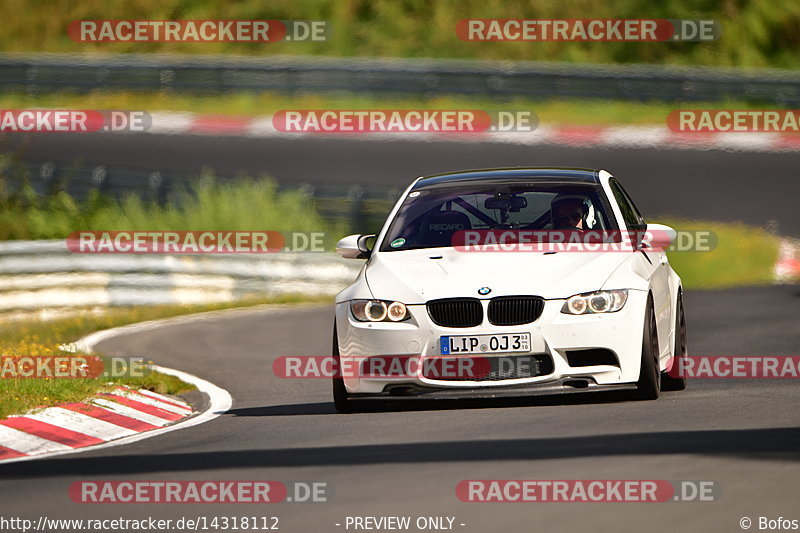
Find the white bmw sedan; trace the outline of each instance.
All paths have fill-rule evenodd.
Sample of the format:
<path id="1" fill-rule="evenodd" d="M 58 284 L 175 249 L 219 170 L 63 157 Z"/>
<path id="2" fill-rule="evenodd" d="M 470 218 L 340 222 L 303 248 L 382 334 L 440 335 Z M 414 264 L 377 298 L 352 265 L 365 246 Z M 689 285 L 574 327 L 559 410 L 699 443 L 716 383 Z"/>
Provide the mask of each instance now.
<path id="1" fill-rule="evenodd" d="M 490 397 L 615 390 L 628 390 L 633 398 L 657 399 L 660 390 L 682 390 L 686 379 L 669 370 L 687 353 L 681 280 L 671 268 L 664 250 L 676 233 L 667 226 L 646 223 L 622 185 L 606 171 L 562 168 L 508 168 L 458 172 L 419 178 L 401 196 L 378 235 L 350 235 L 337 243 L 337 252 L 345 258 L 367 259 L 354 283 L 337 295 L 332 350 L 340 371 L 333 379 L 334 404 L 341 413 L 358 410 L 358 399 Z M 665 236 L 659 244 L 652 234 Z"/>

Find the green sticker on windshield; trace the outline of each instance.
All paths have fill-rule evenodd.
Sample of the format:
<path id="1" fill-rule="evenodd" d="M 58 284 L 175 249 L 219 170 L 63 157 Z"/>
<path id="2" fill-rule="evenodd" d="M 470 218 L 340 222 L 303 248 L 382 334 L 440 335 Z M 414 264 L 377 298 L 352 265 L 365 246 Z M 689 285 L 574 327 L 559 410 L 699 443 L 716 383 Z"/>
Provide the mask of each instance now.
<path id="1" fill-rule="evenodd" d="M 390 243 L 391 248 L 397 248 L 405 244 L 406 240 L 403 238 L 397 238 Z"/>

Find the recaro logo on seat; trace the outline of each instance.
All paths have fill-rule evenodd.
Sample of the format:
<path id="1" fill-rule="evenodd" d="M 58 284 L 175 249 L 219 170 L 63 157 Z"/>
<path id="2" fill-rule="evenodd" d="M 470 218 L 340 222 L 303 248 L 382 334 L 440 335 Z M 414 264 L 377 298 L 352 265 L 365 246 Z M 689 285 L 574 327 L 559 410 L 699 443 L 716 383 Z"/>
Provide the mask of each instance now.
<path id="1" fill-rule="evenodd" d="M 464 224 L 441 224 L 429 224 L 429 230 L 439 231 L 456 230 L 464 230 Z"/>

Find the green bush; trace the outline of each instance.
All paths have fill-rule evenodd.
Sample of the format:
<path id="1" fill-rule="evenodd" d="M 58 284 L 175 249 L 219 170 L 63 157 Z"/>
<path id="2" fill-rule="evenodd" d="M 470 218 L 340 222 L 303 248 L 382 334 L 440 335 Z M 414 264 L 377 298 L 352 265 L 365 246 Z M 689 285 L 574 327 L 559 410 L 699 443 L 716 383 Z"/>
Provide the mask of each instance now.
<path id="1" fill-rule="evenodd" d="M 311 197 L 299 190 L 280 190 L 274 180 L 245 178 L 223 184 L 216 181 L 212 174 L 205 173 L 191 188 L 178 192 L 168 206 L 161 206 L 131 194 L 118 201 L 93 190 L 85 201 L 78 201 L 65 192 L 57 190 L 42 196 L 37 196 L 26 179 L 11 193 L 0 171 L 0 240 L 29 239 L 61 239 L 76 231 L 328 231 L 331 239 L 343 231 L 342 225 L 332 227 L 319 217 Z"/>
<path id="2" fill-rule="evenodd" d="M 430 57 L 613 63 L 644 63 L 792 68 L 800 67 L 800 3 L 795 0 L 668 0 L 660 2 L 645 0 L 575 0 L 571 2 L 555 0 L 311 0 L 300 2 L 293 0 L 243 0 L 235 3 L 225 0 L 139 0 L 135 2 L 108 2 L 104 0 L 83 0 L 79 2 L 52 2 L 48 0 L 6 0 L 0 3 L 0 18 L 3 22 L 3 31 L 0 35 L 0 50 L 18 52 L 61 52 L 231 54 L 261 55 L 282 54 L 306 54 L 340 56 L 375 56 Z M 509 18 L 550 19 L 691 18 L 714 19 L 722 25 L 722 37 L 714 42 L 469 42 L 460 40 L 455 32 L 456 22 L 467 18 Z M 240 43 L 230 42 L 208 43 L 78 43 L 68 39 L 67 28 L 71 21 L 89 19 L 275 19 L 328 20 L 331 26 L 330 41 L 315 42 Z"/>

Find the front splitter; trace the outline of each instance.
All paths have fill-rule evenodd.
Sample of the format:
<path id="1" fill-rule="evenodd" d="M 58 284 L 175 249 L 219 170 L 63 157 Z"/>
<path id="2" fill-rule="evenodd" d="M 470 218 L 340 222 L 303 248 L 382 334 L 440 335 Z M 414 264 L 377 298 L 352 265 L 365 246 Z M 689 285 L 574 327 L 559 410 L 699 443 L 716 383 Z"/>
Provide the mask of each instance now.
<path id="1" fill-rule="evenodd" d="M 403 389 L 402 393 L 385 392 L 377 394 L 351 394 L 351 399 L 366 400 L 378 400 L 433 399 L 458 399 L 465 398 L 482 399 L 537 396 L 632 390 L 637 388 L 636 383 L 612 384 L 601 385 L 594 383 L 587 383 L 583 386 L 577 386 L 565 383 L 577 381 L 584 378 L 566 378 L 554 383 L 485 387 L 463 387 L 457 388 L 449 387 L 421 386 L 417 384 L 410 384 L 406 386 L 396 385 L 394 389 Z"/>

